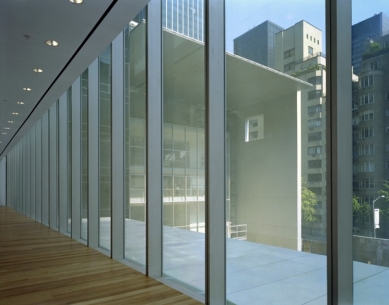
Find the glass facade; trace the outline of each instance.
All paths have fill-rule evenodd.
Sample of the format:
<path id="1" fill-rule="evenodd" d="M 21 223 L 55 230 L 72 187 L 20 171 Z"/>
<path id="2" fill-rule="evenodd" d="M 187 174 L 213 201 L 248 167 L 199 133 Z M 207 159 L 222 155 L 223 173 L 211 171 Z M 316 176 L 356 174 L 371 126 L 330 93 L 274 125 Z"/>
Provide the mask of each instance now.
<path id="1" fill-rule="evenodd" d="M 389 36 L 382 35 L 369 44 L 361 60 L 361 71 L 351 75 L 351 36 L 354 49 L 361 35 L 354 39 L 344 10 L 327 17 L 327 23 L 341 17 L 341 26 L 334 29 L 345 41 L 326 41 L 325 0 L 310 3 L 316 14 L 308 14 L 297 2 L 267 3 L 266 9 L 259 3 L 244 4 L 227 0 L 225 8 L 219 1 L 165 0 L 153 7 L 162 17 L 158 24 L 161 46 L 149 40 L 156 23 L 147 10 L 142 10 L 85 71 L 6 155 L 7 205 L 62 233 L 69 235 L 152 276 L 190 290 L 194 297 L 208 304 L 317 304 L 335 303 L 354 304 L 384 304 L 388 296 L 384 286 L 389 279 L 388 227 L 389 163 L 387 156 L 389 140 L 387 75 Z M 226 20 L 217 25 L 214 13 L 212 5 L 225 12 Z M 161 125 L 152 129 L 153 111 L 159 105 Z M 225 80 L 212 74 L 217 63 L 222 63 Z M 325 46 L 339 66 L 326 61 Z M 236 25 L 238 19 L 250 21 L 252 28 Z M 160 176 L 160 185 L 149 184 L 151 176 Z M 160 160 L 161 167 L 151 167 L 151 156 Z M 153 98 L 155 85 L 162 87 L 160 96 Z M 150 151 L 154 140 L 161 144 L 158 151 Z M 235 47 L 234 54 L 224 52 L 225 45 Z M 222 54 L 214 52 L 215 43 L 223 48 Z M 162 73 L 158 74 L 151 62 L 160 65 Z M 220 100 L 225 101 L 224 107 L 212 107 Z M 215 142 L 226 144 L 213 151 Z M 250 54 L 256 54 L 264 59 L 252 58 Z M 222 161 L 216 166 L 209 160 Z M 222 268 L 215 268 L 215 262 L 221 263 Z M 162 213 L 153 214 L 160 206 Z"/>

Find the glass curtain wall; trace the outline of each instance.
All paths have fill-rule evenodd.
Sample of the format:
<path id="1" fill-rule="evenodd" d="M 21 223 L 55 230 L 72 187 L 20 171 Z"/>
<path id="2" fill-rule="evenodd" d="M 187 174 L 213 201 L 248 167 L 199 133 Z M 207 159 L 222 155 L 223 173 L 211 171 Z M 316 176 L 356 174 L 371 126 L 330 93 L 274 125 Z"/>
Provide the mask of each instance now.
<path id="1" fill-rule="evenodd" d="M 326 161 L 325 146 L 326 132 L 325 53 L 325 0 L 312 2 L 276 1 L 244 2 L 226 1 L 226 98 L 227 146 L 226 150 L 227 168 L 226 220 L 227 242 L 227 299 L 235 304 L 252 304 L 253 300 L 258 304 L 304 304 L 315 301 L 319 304 L 327 304 L 326 271 Z"/>
<path id="2" fill-rule="evenodd" d="M 370 4 L 362 1 L 352 0 L 352 52 L 353 78 L 352 101 L 349 106 L 352 111 L 353 134 L 352 143 L 353 177 L 353 244 L 354 304 L 383 304 L 388 302 L 389 294 L 387 290 L 389 259 L 389 118 L 389 9 L 386 1 L 375 1 Z"/>
<path id="3" fill-rule="evenodd" d="M 183 7 L 178 1 L 171 1 L 172 10 L 165 10 L 167 24 L 163 23 L 163 142 L 163 271 L 164 275 L 184 283 L 196 290 L 205 291 L 205 135 L 205 54 L 204 43 L 185 35 L 185 30 L 181 36 L 176 33 L 184 24 L 173 27 L 169 26 L 176 17 L 175 10 L 179 16 L 184 14 Z M 204 5 L 203 1 L 197 1 L 198 11 L 192 6 L 193 16 L 203 26 L 203 17 Z M 184 1 L 189 9 L 189 1 Z M 195 35 L 196 39 L 201 36 Z"/>
<path id="4" fill-rule="evenodd" d="M 104 249 L 109 251 L 111 246 L 111 162 L 111 45 L 109 45 L 102 53 L 99 57 L 99 246 Z"/>
<path id="5" fill-rule="evenodd" d="M 88 70 L 84 70 L 86 71 L 81 75 L 81 176 L 82 174 L 81 181 L 82 184 L 81 189 L 81 239 L 88 241 L 88 233 L 87 229 L 88 225 Z"/>
<path id="6" fill-rule="evenodd" d="M 146 33 L 145 10 L 142 10 L 139 15 L 135 17 L 124 31 L 124 75 L 125 130 L 125 258 L 142 266 L 146 266 L 146 157 Z"/>

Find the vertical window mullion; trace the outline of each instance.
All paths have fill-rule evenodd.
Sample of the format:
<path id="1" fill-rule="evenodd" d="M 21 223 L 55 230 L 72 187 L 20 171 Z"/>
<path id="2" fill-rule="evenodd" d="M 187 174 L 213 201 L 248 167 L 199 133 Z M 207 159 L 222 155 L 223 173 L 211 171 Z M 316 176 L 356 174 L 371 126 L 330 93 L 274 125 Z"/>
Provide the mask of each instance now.
<path id="1" fill-rule="evenodd" d="M 205 31 L 206 103 L 206 203 L 206 214 L 205 219 L 206 231 L 206 304 L 226 304 L 226 213 L 225 209 L 226 195 L 225 187 L 226 183 L 225 156 L 225 138 L 226 134 L 225 127 L 225 59 L 225 4 L 223 0 L 205 1 Z"/>

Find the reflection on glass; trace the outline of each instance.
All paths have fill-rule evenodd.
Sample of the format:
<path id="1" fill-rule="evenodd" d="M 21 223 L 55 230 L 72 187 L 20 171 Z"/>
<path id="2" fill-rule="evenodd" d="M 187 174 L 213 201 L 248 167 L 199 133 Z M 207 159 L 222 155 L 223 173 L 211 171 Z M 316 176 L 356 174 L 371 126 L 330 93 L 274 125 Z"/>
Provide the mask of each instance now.
<path id="1" fill-rule="evenodd" d="M 111 218 L 111 44 L 100 54 L 99 59 L 99 217 L 100 221 L 99 226 L 99 246 L 110 251 Z"/>
<path id="2" fill-rule="evenodd" d="M 354 270 L 354 304 L 383 304 L 388 302 L 389 294 L 385 286 L 389 281 L 389 212 L 389 103 L 389 10 L 386 2 L 376 1 L 369 5 L 365 2 L 354 0 L 352 4 L 353 9 L 352 44 L 353 86 L 351 109 L 352 107 L 353 141 L 353 246 Z"/>
<path id="3" fill-rule="evenodd" d="M 68 164 L 67 162 L 68 170 L 68 178 L 67 189 L 68 193 L 67 204 L 67 213 L 68 223 L 67 232 L 71 234 L 71 230 L 72 212 L 71 213 L 72 205 L 72 87 L 68 87 L 70 88 L 67 91 L 67 112 L 68 122 L 67 126 L 68 130 L 67 136 L 68 134 L 67 142 L 68 140 L 68 146 L 67 144 L 68 150 Z"/>
<path id="4" fill-rule="evenodd" d="M 227 241 L 227 299 L 235 304 L 252 304 L 253 299 L 257 304 L 306 304 L 314 301 L 318 304 L 326 304 L 326 203 L 325 106 L 326 101 L 325 84 L 324 23 L 325 1 L 308 2 L 262 1 L 243 5 L 236 1 L 226 1 L 226 45 L 230 54 L 226 54 L 227 88 L 227 147 L 226 151 L 227 167 L 226 179 L 227 187 L 226 215 Z M 237 16 L 245 22 L 237 24 Z"/>
<path id="5" fill-rule="evenodd" d="M 163 60 L 164 70 L 164 89 L 163 170 L 163 238 L 164 242 L 163 255 L 164 275 L 184 283 L 196 290 L 205 291 L 205 177 L 205 102 L 204 98 L 205 94 L 204 82 L 205 78 L 204 63 L 203 25 L 204 21 L 203 12 L 203 1 L 169 1 L 164 4 Z M 177 12 L 182 18 L 178 20 L 173 12 Z M 186 7 L 191 13 L 187 15 Z"/>
<path id="6" fill-rule="evenodd" d="M 82 177 L 81 182 L 82 183 L 81 188 L 81 239 L 87 241 L 88 237 L 87 231 L 88 223 L 88 69 L 81 76 L 81 173 Z"/>
<path id="7" fill-rule="evenodd" d="M 146 233 L 145 223 L 146 219 L 146 123 L 146 49 L 146 24 L 144 19 L 145 11 L 141 11 L 124 31 L 125 55 L 125 165 L 125 192 L 125 258 L 138 264 L 145 266 L 146 252 L 146 241 L 145 237 Z"/>

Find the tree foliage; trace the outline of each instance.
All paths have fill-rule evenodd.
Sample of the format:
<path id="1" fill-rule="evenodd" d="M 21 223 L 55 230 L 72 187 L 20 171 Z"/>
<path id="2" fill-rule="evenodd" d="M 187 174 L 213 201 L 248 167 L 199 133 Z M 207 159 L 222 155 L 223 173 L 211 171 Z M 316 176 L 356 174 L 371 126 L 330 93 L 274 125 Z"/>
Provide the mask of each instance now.
<path id="1" fill-rule="evenodd" d="M 301 198 L 302 204 L 302 218 L 304 223 L 311 223 L 317 221 L 317 217 L 315 216 L 316 212 L 317 198 L 316 194 L 311 191 L 306 187 L 302 186 Z"/>
<path id="2" fill-rule="evenodd" d="M 369 204 L 365 202 L 364 203 L 360 203 L 357 196 L 353 195 L 353 222 L 354 226 L 365 227 L 366 225 L 366 221 L 368 217 L 371 212 L 371 208 Z"/>

